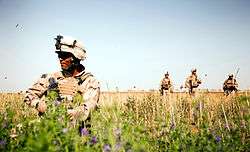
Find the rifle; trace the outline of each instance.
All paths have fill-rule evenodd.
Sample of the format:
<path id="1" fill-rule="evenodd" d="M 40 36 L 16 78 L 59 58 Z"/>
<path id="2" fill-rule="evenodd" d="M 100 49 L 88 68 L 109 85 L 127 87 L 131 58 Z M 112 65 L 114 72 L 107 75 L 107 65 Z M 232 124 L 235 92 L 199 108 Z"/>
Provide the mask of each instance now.
<path id="1" fill-rule="evenodd" d="M 235 74 L 235 80 L 237 76 L 238 75 L 240 68 L 238 68 Z"/>
<path id="2" fill-rule="evenodd" d="M 235 77 L 233 81 L 235 84 L 236 82 L 235 83 L 236 79 L 236 78 L 239 72 L 240 68 L 238 68 L 236 72 Z M 235 87 L 235 90 L 238 91 L 237 87 Z"/>

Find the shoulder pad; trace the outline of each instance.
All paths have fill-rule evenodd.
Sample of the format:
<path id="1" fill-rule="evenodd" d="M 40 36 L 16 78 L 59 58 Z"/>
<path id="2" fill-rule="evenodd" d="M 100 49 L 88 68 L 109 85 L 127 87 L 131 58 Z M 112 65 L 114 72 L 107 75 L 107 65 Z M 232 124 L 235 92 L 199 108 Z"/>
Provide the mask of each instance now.
<path id="1" fill-rule="evenodd" d="M 81 85 L 87 78 L 92 77 L 94 76 L 89 72 L 85 72 L 87 73 L 84 73 L 78 78 L 79 80 L 78 84 Z"/>

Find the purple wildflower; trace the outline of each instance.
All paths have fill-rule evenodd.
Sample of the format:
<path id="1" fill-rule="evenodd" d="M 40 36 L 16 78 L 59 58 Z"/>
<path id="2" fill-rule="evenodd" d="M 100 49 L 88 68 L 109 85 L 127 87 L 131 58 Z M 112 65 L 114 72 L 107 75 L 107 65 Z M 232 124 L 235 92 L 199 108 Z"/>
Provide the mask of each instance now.
<path id="1" fill-rule="evenodd" d="M 119 141 L 119 143 L 116 143 L 114 150 L 115 148 L 115 151 L 119 151 L 121 149 L 122 145 Z"/>
<path id="2" fill-rule="evenodd" d="M 105 144 L 103 147 L 103 152 L 110 152 L 111 150 L 111 148 L 109 144 Z"/>
<path id="3" fill-rule="evenodd" d="M 67 133 L 68 132 L 68 128 L 63 128 L 62 131 L 63 133 Z"/>
<path id="4" fill-rule="evenodd" d="M 6 144 L 6 141 L 2 140 L 0 140 L 0 148 L 4 148 Z"/>
<path id="5" fill-rule="evenodd" d="M 98 141 L 96 136 L 93 136 L 91 139 L 90 144 L 93 145 L 97 143 L 97 141 Z"/>
<path id="6" fill-rule="evenodd" d="M 80 128 L 80 135 L 83 136 L 88 136 L 89 134 L 89 130 L 88 132 L 87 128 Z"/>
<path id="7" fill-rule="evenodd" d="M 58 100 L 55 100 L 54 103 L 55 106 L 58 106 L 62 103 Z"/>
<path id="8" fill-rule="evenodd" d="M 221 137 L 220 136 L 216 136 L 215 140 L 217 141 L 215 142 L 220 142 L 221 141 Z"/>

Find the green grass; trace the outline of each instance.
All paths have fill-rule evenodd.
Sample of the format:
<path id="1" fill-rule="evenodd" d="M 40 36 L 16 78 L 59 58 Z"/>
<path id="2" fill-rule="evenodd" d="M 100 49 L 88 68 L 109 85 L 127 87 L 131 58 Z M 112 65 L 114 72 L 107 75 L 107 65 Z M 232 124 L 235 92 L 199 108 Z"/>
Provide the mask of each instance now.
<path id="1" fill-rule="evenodd" d="M 55 106 L 53 103 L 54 95 L 49 96 L 47 102 L 49 107 L 45 115 L 39 117 L 34 109 L 32 109 L 23 103 L 23 96 L 19 95 L 10 95 L 2 94 L 0 97 L 0 130 L 0 151 L 154 151 L 237 151 L 249 151 L 250 143 L 250 108 L 249 103 L 250 97 L 246 96 L 220 97 L 213 98 L 207 95 L 201 95 L 197 98 L 181 97 L 182 98 L 169 97 L 163 98 L 156 94 L 150 94 L 143 97 L 133 96 L 128 96 L 125 103 L 121 104 L 118 98 L 113 98 L 112 105 L 107 106 L 103 105 L 96 111 L 92 113 L 90 122 L 91 126 L 83 136 L 80 136 L 78 130 L 80 123 L 78 122 L 73 125 L 66 114 L 66 110 L 64 105 Z"/>

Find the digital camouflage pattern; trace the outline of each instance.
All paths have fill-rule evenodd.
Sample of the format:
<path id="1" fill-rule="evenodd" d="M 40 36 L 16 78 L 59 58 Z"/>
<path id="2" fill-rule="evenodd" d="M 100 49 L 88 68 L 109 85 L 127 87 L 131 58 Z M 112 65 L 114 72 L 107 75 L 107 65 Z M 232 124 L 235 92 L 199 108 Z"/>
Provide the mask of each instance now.
<path id="1" fill-rule="evenodd" d="M 69 102 L 68 107 L 69 111 L 72 110 L 76 110 L 78 114 L 77 115 L 77 116 L 82 117 L 85 117 L 80 119 L 86 119 L 89 115 L 91 111 L 95 109 L 98 105 L 98 103 L 100 92 L 100 87 L 99 83 L 91 73 L 88 73 L 84 71 L 83 71 L 74 77 L 68 77 L 63 74 L 63 72 L 57 72 L 50 74 L 46 74 L 42 75 L 40 79 L 29 88 L 26 92 L 25 98 L 25 102 L 29 105 L 33 107 L 36 107 L 39 102 L 44 102 L 46 94 L 50 91 L 53 90 L 57 92 L 58 92 L 58 102 Z M 74 97 L 78 94 L 80 94 L 83 98 L 83 99 L 82 103 L 73 103 L 74 99 Z"/>

